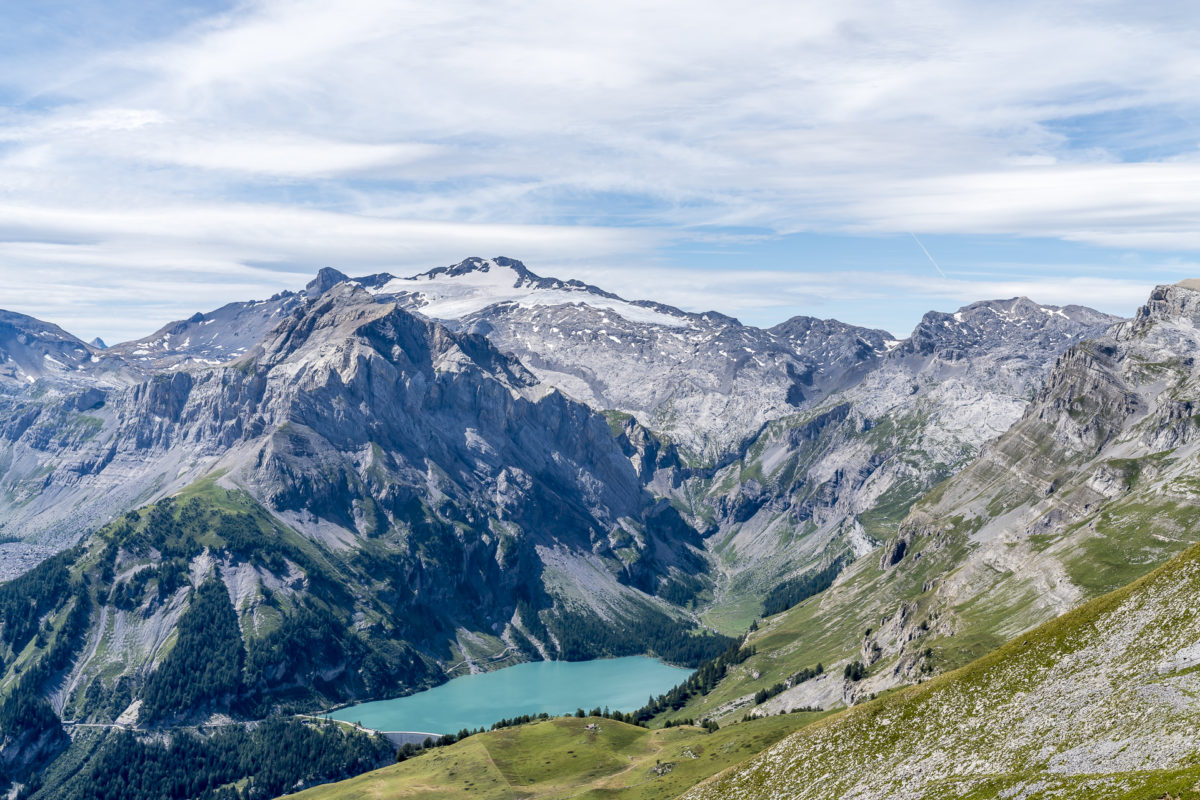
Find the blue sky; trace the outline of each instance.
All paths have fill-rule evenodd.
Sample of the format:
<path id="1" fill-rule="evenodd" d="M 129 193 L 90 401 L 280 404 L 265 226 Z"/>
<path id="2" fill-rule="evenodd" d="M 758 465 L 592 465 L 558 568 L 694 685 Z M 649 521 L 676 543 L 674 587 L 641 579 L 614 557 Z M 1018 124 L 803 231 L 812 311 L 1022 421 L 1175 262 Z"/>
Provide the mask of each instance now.
<path id="1" fill-rule="evenodd" d="M 1185 4 L 885 2 L 607 2 L 603 4 L 373 0 L 191 0 L 184 2 L 45 0 L 0 8 L 0 306 L 52 320 L 86 338 L 125 339 L 221 303 L 301 287 L 319 266 L 409 274 L 474 255 L 517 257 L 541 274 L 582 278 L 629 297 L 657 299 L 695 310 L 712 308 L 764 326 L 803 312 L 908 333 L 924 311 L 1022 293 L 1047 304 L 1079 303 L 1130 315 L 1153 285 L 1200 274 L 1200 92 L 1199 13 Z"/>

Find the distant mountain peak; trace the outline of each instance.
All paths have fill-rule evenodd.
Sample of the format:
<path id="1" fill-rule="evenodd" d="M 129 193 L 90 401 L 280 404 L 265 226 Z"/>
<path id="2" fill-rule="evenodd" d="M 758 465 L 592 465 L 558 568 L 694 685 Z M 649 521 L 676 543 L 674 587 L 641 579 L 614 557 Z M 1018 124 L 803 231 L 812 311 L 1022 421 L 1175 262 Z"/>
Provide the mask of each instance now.
<path id="1" fill-rule="evenodd" d="M 535 282 L 543 280 L 533 273 L 519 260 L 501 256 L 489 259 L 478 257 L 470 257 L 455 265 L 435 268 L 424 273 L 414 276 L 414 279 L 432 279 L 439 276 L 450 277 L 459 277 L 469 275 L 473 273 L 512 272 L 515 276 L 517 281 L 513 286 L 520 286 L 524 281 Z"/>
<path id="2" fill-rule="evenodd" d="M 92 346 L 99 349 L 107 349 L 107 344 L 99 337 L 95 337 L 88 343 Z"/>
<path id="3" fill-rule="evenodd" d="M 533 273 L 520 261 L 504 257 L 485 258 L 473 257 L 451 266 L 440 267 L 404 279 L 382 274 L 352 280 L 382 300 L 392 300 L 429 318 L 460 321 L 489 307 L 538 307 L 583 305 L 614 313 L 632 322 L 679 327 L 691 325 L 693 316 L 674 308 L 649 301 L 628 301 L 614 294 L 580 281 L 541 277 Z"/>
<path id="4" fill-rule="evenodd" d="M 87 367 L 92 354 L 83 342 L 58 326 L 20 313 L 0 310 L 0 384 L 12 381 L 19 385 L 47 374 L 65 374 Z"/>
<path id="5" fill-rule="evenodd" d="M 1088 332 L 1096 333 L 1121 319 L 1083 306 L 1070 305 L 1061 307 L 1040 304 L 1026 297 L 1009 298 L 974 302 L 952 313 L 932 311 L 925 314 L 912 333 L 894 352 L 899 359 L 914 354 L 928 356 L 936 352 L 951 354 L 957 359 L 992 350 L 1006 341 L 1023 342 L 1032 336 L 1068 341 Z"/>
<path id="6" fill-rule="evenodd" d="M 320 269 L 316 277 L 306 285 L 306 291 L 309 297 L 313 297 L 321 295 L 339 283 L 345 282 L 351 280 L 348 276 L 336 269 L 329 267 L 325 267 Z"/>

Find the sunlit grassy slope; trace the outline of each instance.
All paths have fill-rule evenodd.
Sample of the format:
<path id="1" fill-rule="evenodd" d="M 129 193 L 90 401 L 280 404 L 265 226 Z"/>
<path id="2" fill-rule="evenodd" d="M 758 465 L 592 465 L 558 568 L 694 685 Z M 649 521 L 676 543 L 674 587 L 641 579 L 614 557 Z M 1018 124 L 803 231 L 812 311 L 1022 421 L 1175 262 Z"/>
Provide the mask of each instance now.
<path id="1" fill-rule="evenodd" d="M 804 729 L 764 753 L 687 793 L 689 800 L 735 800 L 770 797 L 901 800 L 1078 798 L 1121 800 L 1200 797 L 1200 565 L 1200 547 L 1194 547 L 1143 578 L 1022 635 L 991 654 L 963 668 L 852 709 Z"/>
<path id="2" fill-rule="evenodd" d="M 378 800 L 396 798 L 502 800 L 513 798 L 603 798 L 615 800 L 652 800 L 672 798 L 714 773 L 743 761 L 822 715 L 801 713 L 756 720 L 710 733 L 694 727 L 651 730 L 603 719 L 561 718 L 473 736 L 452 746 L 433 750 L 408 761 L 335 784 L 317 787 L 292 796 L 297 800 Z"/>

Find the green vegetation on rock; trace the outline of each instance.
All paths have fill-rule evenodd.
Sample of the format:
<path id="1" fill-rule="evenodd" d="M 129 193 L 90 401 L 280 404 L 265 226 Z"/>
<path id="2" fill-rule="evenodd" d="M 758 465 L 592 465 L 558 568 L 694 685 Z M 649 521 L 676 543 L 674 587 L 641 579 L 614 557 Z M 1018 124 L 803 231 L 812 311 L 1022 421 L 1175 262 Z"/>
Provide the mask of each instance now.
<path id="1" fill-rule="evenodd" d="M 152 721 L 205 706 L 227 710 L 242 691 L 245 650 L 237 619 L 224 583 L 211 578 L 196 590 L 186 612 L 180 617 L 175 645 L 150 676 L 142 692 L 141 721 Z"/>

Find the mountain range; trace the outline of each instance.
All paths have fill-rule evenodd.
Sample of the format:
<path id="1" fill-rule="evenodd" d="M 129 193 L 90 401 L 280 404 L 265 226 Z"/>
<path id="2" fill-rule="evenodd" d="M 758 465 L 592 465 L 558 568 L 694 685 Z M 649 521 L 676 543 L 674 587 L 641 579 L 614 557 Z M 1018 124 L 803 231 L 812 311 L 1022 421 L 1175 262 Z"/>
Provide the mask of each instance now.
<path id="1" fill-rule="evenodd" d="M 1194 543 L 1196 386 L 1200 289 L 1189 283 L 1159 288 L 1128 321 L 1079 306 L 1048 307 L 1023 298 L 975 302 L 952 313 L 929 312 L 909 336 L 800 316 L 763 330 L 715 312 L 691 313 L 650 301 L 630 301 L 580 282 L 540 277 L 512 258 L 473 259 L 406 278 L 322 270 L 306 288 L 193 315 L 140 340 L 103 347 L 28 316 L 0 311 L 0 579 L 0 753 L 0 762 L 17 781 L 80 757 L 78 726 L 136 727 L 146 733 L 406 693 L 460 674 L 529 660 L 647 653 L 695 667 L 737 643 L 754 649 L 710 688 L 661 708 L 658 721 L 708 718 L 720 724 L 798 709 L 846 707 L 965 666 L 1028 631 L 1139 579 Z M 230 669 L 193 689 L 172 678 L 199 656 Z M 836 796 L 891 796 L 866 773 Z M 799 746 L 793 737 L 761 756 L 763 764 Z M 786 784 L 766 782 L 762 793 L 793 794 Z M 944 713 L 922 699 L 911 714 Z M 1006 770 L 1039 775 L 1039 761 Z"/>

